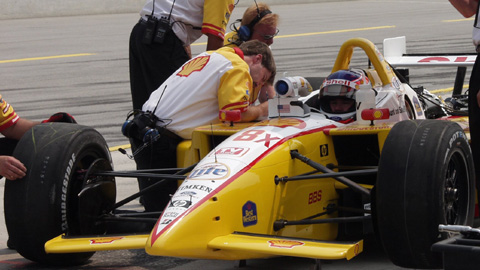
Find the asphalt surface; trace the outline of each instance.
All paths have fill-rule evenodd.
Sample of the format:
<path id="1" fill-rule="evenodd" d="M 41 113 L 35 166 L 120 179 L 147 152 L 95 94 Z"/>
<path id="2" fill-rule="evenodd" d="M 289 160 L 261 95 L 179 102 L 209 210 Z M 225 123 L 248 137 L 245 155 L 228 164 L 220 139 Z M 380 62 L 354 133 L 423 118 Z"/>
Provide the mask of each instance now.
<path id="1" fill-rule="evenodd" d="M 129 145 L 127 140 L 119 131 L 131 107 L 128 68 L 128 40 L 131 29 L 138 19 L 138 13 L 11 20 L 0 20 L 0 93 L 15 109 L 20 116 L 34 120 L 44 120 L 57 111 L 65 111 L 74 115 L 78 122 L 96 128 L 106 139 L 109 146 L 113 147 Z M 407 53 L 472 53 L 471 32 L 472 19 L 465 19 L 445 0 L 392 0 L 388 1 L 360 0 L 291 5 L 271 5 L 272 10 L 280 15 L 280 32 L 272 47 L 280 78 L 286 71 L 288 76 L 327 76 L 330 72 L 341 44 L 351 37 L 364 37 L 376 44 L 382 52 L 382 39 L 397 36 L 407 36 Z M 234 262 L 177 259 L 147 256 L 143 250 L 97 252 L 87 265 L 71 269 L 198 269 L 235 269 Z M 400 269 L 390 263 L 381 250 L 372 240 L 367 242 L 366 250 L 351 261 L 322 262 L 322 269 Z M 456 68 L 412 68 L 409 73 L 412 85 L 422 85 L 431 90 L 440 89 L 443 95 L 447 95 L 453 86 Z M 14 251 L 6 249 L 6 233 L 3 220 L 0 220 L 0 269 L 52 269 L 25 260 Z M 290 258 L 276 258 L 247 261 L 247 269 L 311 269 L 314 265 L 311 260 Z M 113 154 L 115 169 L 134 169 L 134 163 L 115 150 Z M 136 188 L 135 179 L 123 179 L 118 185 L 120 197 Z M 367 67 L 366 58 L 355 50 L 352 66 Z M 193 54 L 198 54 L 205 49 L 205 38 L 192 45 Z M 237 9 L 231 18 L 240 18 L 242 10 Z M 3 193 L 4 180 L 0 180 L 0 192 Z M 128 207 L 140 207 L 135 202 Z"/>

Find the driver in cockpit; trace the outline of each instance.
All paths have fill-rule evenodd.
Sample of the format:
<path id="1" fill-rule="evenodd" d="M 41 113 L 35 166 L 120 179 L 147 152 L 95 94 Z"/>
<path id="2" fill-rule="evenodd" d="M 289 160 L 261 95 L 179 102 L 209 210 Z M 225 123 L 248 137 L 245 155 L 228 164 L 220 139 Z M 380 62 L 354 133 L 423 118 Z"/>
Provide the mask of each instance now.
<path id="1" fill-rule="evenodd" d="M 351 69 L 347 70 L 339 70 L 329 75 L 322 84 L 319 95 L 320 111 L 328 118 L 335 121 L 343 123 L 349 123 L 355 121 L 356 113 L 356 104 L 355 99 L 356 93 L 361 84 L 369 84 L 370 82 L 367 76 L 359 69 Z"/>

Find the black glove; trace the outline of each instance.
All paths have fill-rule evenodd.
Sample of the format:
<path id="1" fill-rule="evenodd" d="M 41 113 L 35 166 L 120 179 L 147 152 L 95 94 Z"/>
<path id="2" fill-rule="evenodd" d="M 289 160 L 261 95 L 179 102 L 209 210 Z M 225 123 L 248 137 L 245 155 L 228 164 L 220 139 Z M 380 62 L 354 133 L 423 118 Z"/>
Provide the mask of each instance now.
<path id="1" fill-rule="evenodd" d="M 49 119 L 41 121 L 43 122 L 41 123 L 56 122 L 75 123 L 77 123 L 73 116 L 67 113 L 63 112 L 60 112 L 53 114 Z"/>

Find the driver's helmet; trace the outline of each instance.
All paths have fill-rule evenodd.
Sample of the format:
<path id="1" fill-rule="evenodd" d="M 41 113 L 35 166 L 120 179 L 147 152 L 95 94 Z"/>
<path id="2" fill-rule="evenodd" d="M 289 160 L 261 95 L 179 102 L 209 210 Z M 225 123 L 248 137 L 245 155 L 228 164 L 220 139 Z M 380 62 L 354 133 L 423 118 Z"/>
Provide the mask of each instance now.
<path id="1" fill-rule="evenodd" d="M 363 71 L 359 69 L 350 69 L 348 70 L 339 70 L 329 75 L 324 81 L 320 89 L 319 99 L 320 107 L 320 111 L 330 119 L 337 121 L 344 122 L 350 120 L 354 120 L 356 115 L 356 108 L 355 95 L 361 84 L 366 84 L 370 85 L 370 81 Z"/>

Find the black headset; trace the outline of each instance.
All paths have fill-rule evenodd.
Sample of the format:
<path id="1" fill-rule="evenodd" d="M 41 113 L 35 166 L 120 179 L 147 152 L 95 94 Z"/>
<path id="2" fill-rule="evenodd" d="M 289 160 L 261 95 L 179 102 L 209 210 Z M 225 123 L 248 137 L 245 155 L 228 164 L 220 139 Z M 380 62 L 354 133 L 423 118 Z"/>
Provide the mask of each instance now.
<path id="1" fill-rule="evenodd" d="M 248 41 L 252 35 L 254 26 L 265 16 L 272 13 L 269 9 L 265 10 L 260 13 L 257 6 L 257 15 L 248 25 L 244 25 L 240 27 L 237 31 L 238 38 L 242 41 Z"/>

